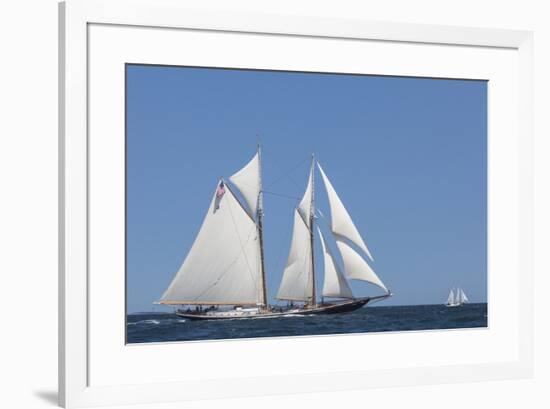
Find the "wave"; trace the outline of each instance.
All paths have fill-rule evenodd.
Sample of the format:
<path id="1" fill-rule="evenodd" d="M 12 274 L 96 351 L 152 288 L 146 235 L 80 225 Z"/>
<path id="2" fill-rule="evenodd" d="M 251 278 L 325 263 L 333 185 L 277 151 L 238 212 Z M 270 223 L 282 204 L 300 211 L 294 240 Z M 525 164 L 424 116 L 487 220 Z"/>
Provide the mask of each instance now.
<path id="1" fill-rule="evenodd" d="M 127 324 L 128 326 L 133 325 L 153 325 L 166 324 L 183 323 L 187 321 L 186 319 L 164 319 L 160 320 L 156 319 L 145 319 L 147 320 L 142 320 L 134 322 L 128 322 Z"/>
<path id="2" fill-rule="evenodd" d="M 134 322 L 130 322 L 126 325 L 136 325 L 151 324 L 156 325 L 160 324 L 160 321 L 155 319 L 148 319 L 146 320 L 142 320 Z"/>

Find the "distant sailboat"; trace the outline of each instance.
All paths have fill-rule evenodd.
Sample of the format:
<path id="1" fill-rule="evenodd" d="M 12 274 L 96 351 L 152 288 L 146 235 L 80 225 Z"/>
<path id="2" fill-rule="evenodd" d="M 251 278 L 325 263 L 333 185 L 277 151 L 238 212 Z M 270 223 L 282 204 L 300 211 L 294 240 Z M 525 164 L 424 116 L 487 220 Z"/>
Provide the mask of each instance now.
<path id="1" fill-rule="evenodd" d="M 469 300 L 466 295 L 462 289 L 463 288 L 458 288 L 454 289 L 451 289 L 445 305 L 448 307 L 457 307 L 469 302 Z"/>
<path id="2" fill-rule="evenodd" d="M 263 198 L 261 168 L 261 152 L 259 146 L 257 153 L 247 165 L 228 179 L 229 183 L 222 178 L 218 181 L 210 206 L 196 239 L 182 265 L 158 303 L 183 306 L 175 312 L 180 316 L 192 319 L 218 319 L 257 318 L 298 314 L 321 314 L 338 313 L 355 310 L 376 299 L 383 299 L 392 295 L 354 245 L 372 261 L 372 256 L 328 178 L 313 156 L 304 196 L 294 211 L 294 224 L 289 254 L 276 299 L 288 301 L 288 307 L 268 305 L 263 238 Z M 315 189 L 315 164 L 317 164 L 327 191 L 331 218 L 330 230 L 343 262 L 343 270 L 339 267 L 320 230 L 315 228 L 316 214 L 314 197 Z M 315 274 L 314 238 L 317 229 L 321 242 L 325 269 L 321 303 L 318 302 Z M 384 291 L 384 295 L 355 298 L 348 283 L 349 279 L 365 281 L 374 284 Z M 331 302 L 325 302 L 324 297 L 335 299 Z M 240 193 L 243 204 L 236 193 Z"/>

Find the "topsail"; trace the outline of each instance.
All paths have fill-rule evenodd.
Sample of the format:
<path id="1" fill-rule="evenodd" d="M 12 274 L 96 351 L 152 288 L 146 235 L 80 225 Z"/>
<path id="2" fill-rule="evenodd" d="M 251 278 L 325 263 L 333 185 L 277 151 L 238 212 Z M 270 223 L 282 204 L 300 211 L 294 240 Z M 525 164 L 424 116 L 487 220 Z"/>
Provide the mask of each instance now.
<path id="1" fill-rule="evenodd" d="M 308 183 L 304 194 L 297 208 L 298 212 L 302 217 L 305 223 L 308 227 L 312 227 L 310 225 L 312 206 L 313 185 L 314 169 L 312 165 L 308 179 Z"/>
<path id="2" fill-rule="evenodd" d="M 258 152 L 247 165 L 229 178 L 230 181 L 238 188 L 246 202 L 252 216 L 255 217 L 258 207 L 261 187 L 260 170 L 259 157 Z"/>

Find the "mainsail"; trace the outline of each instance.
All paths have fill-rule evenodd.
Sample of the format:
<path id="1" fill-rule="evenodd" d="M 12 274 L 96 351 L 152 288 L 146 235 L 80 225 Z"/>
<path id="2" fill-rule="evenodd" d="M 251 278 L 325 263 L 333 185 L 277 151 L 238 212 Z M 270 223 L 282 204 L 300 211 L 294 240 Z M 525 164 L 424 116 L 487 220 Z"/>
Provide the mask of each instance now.
<path id="1" fill-rule="evenodd" d="M 345 298 L 353 298 L 353 294 L 345 277 L 336 263 L 330 249 L 326 244 L 320 229 L 318 229 L 319 235 L 321 239 L 321 245 L 323 250 L 324 260 L 324 283 L 322 293 L 324 297 Z"/>
<path id="2" fill-rule="evenodd" d="M 193 245 L 182 265 L 160 300 L 160 304 L 266 304 L 261 255 L 261 232 L 256 223 L 255 217 L 258 210 L 261 187 L 259 153 L 250 162 L 230 179 L 240 191 L 248 206 L 248 211 L 244 208 L 228 185 L 222 180 L 218 183 L 207 214 Z"/>
<path id="3" fill-rule="evenodd" d="M 350 216 L 325 173 L 319 163 L 317 163 L 325 185 L 329 201 L 331 216 L 331 229 L 332 233 L 341 238 L 348 239 L 364 251 L 371 260 L 373 260 L 373 258 L 352 220 Z"/>
<path id="4" fill-rule="evenodd" d="M 161 299 L 161 303 L 168 304 L 252 304 L 261 303 L 261 272 L 259 266 L 259 249 L 256 226 L 253 220 L 244 210 L 230 189 L 218 186 L 211 202 L 208 212 L 192 247 L 185 260 Z"/>
<path id="5" fill-rule="evenodd" d="M 290 250 L 279 290 L 277 294 L 277 299 L 297 301 L 311 301 L 315 302 L 314 275 L 314 269 L 312 253 L 312 240 L 310 226 L 312 218 L 313 202 L 313 176 L 314 168 L 312 163 L 307 187 L 303 197 L 298 206 L 294 212 L 294 224 Z"/>

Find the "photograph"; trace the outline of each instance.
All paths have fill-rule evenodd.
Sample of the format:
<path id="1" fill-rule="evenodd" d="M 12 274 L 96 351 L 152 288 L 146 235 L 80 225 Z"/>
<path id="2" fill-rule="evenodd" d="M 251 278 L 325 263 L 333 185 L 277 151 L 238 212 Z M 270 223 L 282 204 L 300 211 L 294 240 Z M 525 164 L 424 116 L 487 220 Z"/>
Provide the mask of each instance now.
<path id="1" fill-rule="evenodd" d="M 126 340 L 127 344 L 436 330 L 488 328 L 487 218 L 487 81 L 482 80 L 232 68 L 125 64 L 125 180 Z"/>

